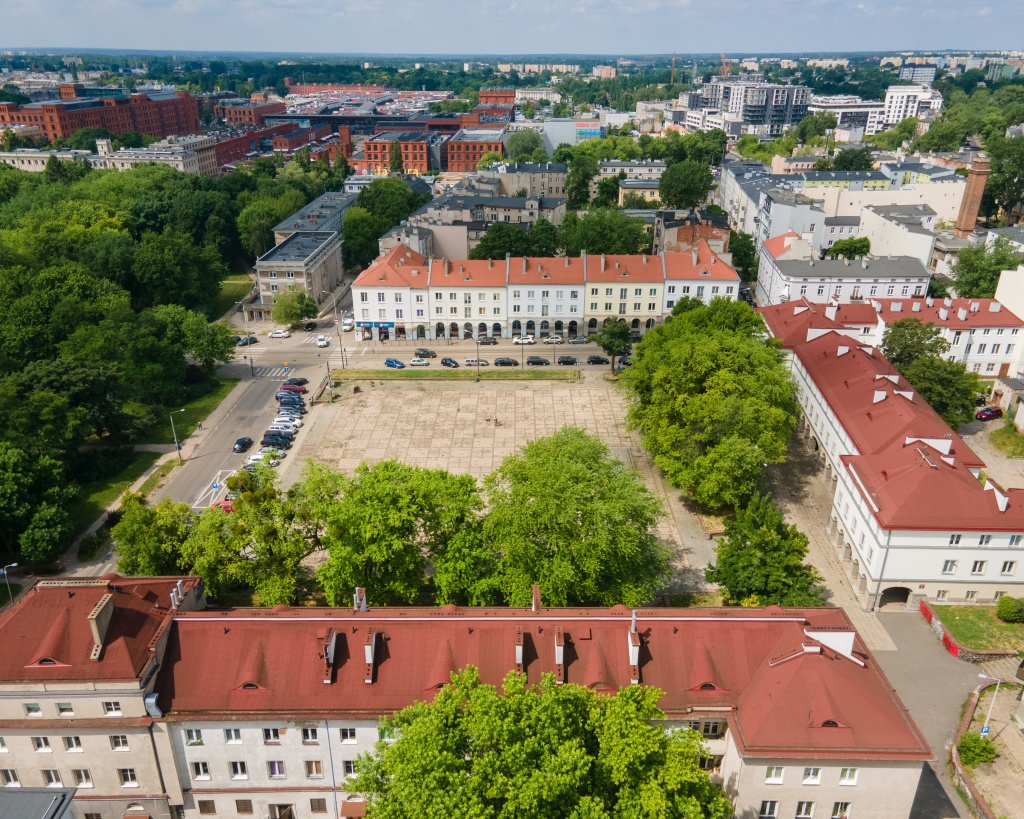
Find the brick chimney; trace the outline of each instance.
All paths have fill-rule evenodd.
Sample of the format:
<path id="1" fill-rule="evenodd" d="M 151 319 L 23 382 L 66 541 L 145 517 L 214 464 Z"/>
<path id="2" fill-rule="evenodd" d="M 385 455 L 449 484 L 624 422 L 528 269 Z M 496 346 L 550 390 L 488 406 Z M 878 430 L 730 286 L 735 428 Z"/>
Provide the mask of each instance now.
<path id="1" fill-rule="evenodd" d="M 978 155 L 973 160 L 967 178 L 966 188 L 957 220 L 954 235 L 959 238 L 965 239 L 969 237 L 975 228 L 985 186 L 990 170 L 990 159 L 983 155 Z"/>

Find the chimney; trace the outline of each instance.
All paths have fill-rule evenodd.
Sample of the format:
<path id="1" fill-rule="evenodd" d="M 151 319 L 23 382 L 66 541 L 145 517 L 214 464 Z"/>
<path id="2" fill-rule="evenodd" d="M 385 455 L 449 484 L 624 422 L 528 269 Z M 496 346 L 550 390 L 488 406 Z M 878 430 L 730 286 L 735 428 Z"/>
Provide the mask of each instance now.
<path id="1" fill-rule="evenodd" d="M 634 610 L 632 616 L 632 624 L 628 636 L 628 655 L 630 670 L 630 681 L 631 685 L 638 685 L 640 681 L 639 676 L 639 660 L 640 638 L 636 630 L 636 611 Z"/>
<path id="2" fill-rule="evenodd" d="M 179 601 L 183 601 L 185 594 L 183 580 L 179 578 L 176 582 L 176 589 Z"/>
<path id="3" fill-rule="evenodd" d="M 601 255 L 601 271 L 604 272 L 605 270 L 605 266 L 606 260 L 605 255 L 603 252 Z"/>
<path id="4" fill-rule="evenodd" d="M 976 225 L 982 199 L 991 164 L 989 158 L 983 155 L 978 155 L 973 160 L 968 173 L 966 187 L 957 220 L 954 235 L 964 240 L 970 236 Z"/>
<path id="5" fill-rule="evenodd" d="M 99 601 L 87 617 L 94 643 L 90 656 L 91 661 L 98 661 L 103 648 L 106 635 L 114 610 L 113 595 L 107 592 Z"/>
<path id="6" fill-rule="evenodd" d="M 555 639 L 555 668 L 556 684 L 561 686 L 565 681 L 564 656 L 564 637 L 561 626 L 556 628 Z"/>
<path id="7" fill-rule="evenodd" d="M 541 608 L 541 593 L 539 584 L 534 584 L 532 587 L 532 612 L 539 612 Z"/>
<path id="8" fill-rule="evenodd" d="M 333 627 L 327 629 L 326 635 L 322 637 L 319 654 L 324 663 L 324 672 L 323 683 L 327 685 L 331 684 L 332 680 L 332 672 L 335 654 L 335 649 L 337 638 L 337 634 Z"/>
<path id="9" fill-rule="evenodd" d="M 176 589 L 171 589 L 170 595 L 171 609 L 177 609 L 180 602 L 180 598 L 179 597 Z"/>
<path id="10" fill-rule="evenodd" d="M 375 656 L 375 648 L 377 640 L 377 634 L 374 628 L 369 628 L 364 644 L 365 673 L 364 680 L 366 684 L 373 684 Z"/>
<path id="11" fill-rule="evenodd" d="M 363 587 L 357 587 L 353 597 L 353 603 L 354 611 L 359 612 L 366 612 L 368 609 L 366 599 L 366 589 Z"/>
<path id="12" fill-rule="evenodd" d="M 517 673 L 522 673 L 524 664 L 524 645 L 523 630 L 521 626 L 516 628 L 515 661 L 516 669 Z"/>
<path id="13" fill-rule="evenodd" d="M 696 267 L 698 263 L 698 252 L 696 247 L 691 247 L 692 266 Z"/>

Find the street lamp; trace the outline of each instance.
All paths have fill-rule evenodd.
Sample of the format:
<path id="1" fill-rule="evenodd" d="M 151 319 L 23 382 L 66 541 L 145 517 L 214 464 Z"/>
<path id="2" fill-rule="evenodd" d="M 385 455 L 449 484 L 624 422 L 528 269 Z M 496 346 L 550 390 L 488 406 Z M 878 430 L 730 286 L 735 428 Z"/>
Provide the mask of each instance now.
<path id="1" fill-rule="evenodd" d="M 247 322 L 247 314 L 245 310 L 245 303 L 241 301 L 235 303 L 242 307 L 241 308 L 245 328 L 247 344 L 247 353 L 246 358 L 248 359 L 250 366 L 251 377 L 255 377 L 254 367 L 250 348 L 251 346 L 248 341 L 249 337 L 250 339 Z"/>
<path id="2" fill-rule="evenodd" d="M 340 327 L 337 310 L 337 294 L 331 293 L 323 289 L 320 294 L 325 294 L 332 297 L 334 316 L 334 320 L 336 328 L 336 336 L 337 336 L 342 359 L 342 366 L 344 370 L 346 366 L 344 344 L 342 337 L 340 335 Z"/>
<path id="3" fill-rule="evenodd" d="M 982 735 L 987 735 L 990 719 L 999 690 L 1001 683 L 1001 679 L 992 677 L 983 673 L 979 673 L 979 678 L 991 680 L 997 682 L 996 691 L 994 692 L 992 701 L 988 710 L 982 731 Z"/>
<path id="4" fill-rule="evenodd" d="M 9 604 L 13 605 L 13 597 L 12 597 L 9 579 L 9 570 L 18 566 L 17 562 L 3 566 L 2 573 L 6 582 L 9 602 Z"/>
<path id="5" fill-rule="evenodd" d="M 177 412 L 185 412 L 184 407 L 182 409 L 170 412 L 169 416 L 172 428 L 172 433 L 179 463 L 182 463 L 181 450 L 176 434 L 173 418 L 173 414 Z"/>
<path id="6" fill-rule="evenodd" d="M 477 352 L 476 361 L 477 370 L 476 381 L 479 382 L 480 380 L 480 342 L 478 337 L 474 337 L 473 339 L 476 345 Z"/>

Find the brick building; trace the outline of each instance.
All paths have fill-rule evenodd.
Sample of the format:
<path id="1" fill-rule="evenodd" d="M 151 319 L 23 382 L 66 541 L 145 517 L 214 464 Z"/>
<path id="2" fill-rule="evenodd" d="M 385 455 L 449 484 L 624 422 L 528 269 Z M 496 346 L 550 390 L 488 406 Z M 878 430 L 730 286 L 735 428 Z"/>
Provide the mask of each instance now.
<path id="1" fill-rule="evenodd" d="M 258 127 L 263 125 L 267 116 L 287 113 L 287 107 L 283 102 L 259 103 L 244 101 L 239 104 L 233 104 L 229 101 L 224 101 L 214 107 L 214 118 L 224 120 L 228 125 L 238 127 L 251 126 Z"/>
<path id="2" fill-rule="evenodd" d="M 447 167 L 448 136 L 426 131 L 387 132 L 367 139 L 363 144 L 363 150 L 354 154 L 348 163 L 356 172 L 379 173 L 387 174 L 390 164 L 390 152 L 392 143 L 397 141 L 401 145 L 404 169 L 408 173 L 425 173 L 432 170 L 440 171 Z"/>
<path id="3" fill-rule="evenodd" d="M 308 128 L 296 128 L 282 134 L 275 135 L 272 140 L 272 147 L 275 152 L 291 152 L 312 143 L 331 135 L 331 128 L 326 125 L 319 125 Z"/>
<path id="4" fill-rule="evenodd" d="M 249 154 L 259 151 L 261 140 L 271 140 L 276 136 L 294 131 L 293 123 L 283 123 L 256 130 L 252 130 L 240 135 L 218 142 L 215 147 L 217 165 L 221 167 L 244 160 Z"/>
<path id="5" fill-rule="evenodd" d="M 102 97 L 76 97 L 47 101 L 20 106 L 15 103 L 0 103 L 0 130 L 6 125 L 35 125 L 49 141 L 71 136 L 74 132 L 83 128 L 102 128 L 114 134 L 121 134 L 131 131 L 162 138 L 173 135 L 195 134 L 201 131 L 198 107 L 195 97 L 185 92 L 156 92 L 130 95 L 126 98 Z"/>
<path id="6" fill-rule="evenodd" d="M 516 92 L 514 88 L 508 87 L 494 87 L 490 88 L 481 88 L 479 92 L 479 103 L 487 105 L 491 104 L 506 105 L 515 105 L 515 100 Z"/>
<path id="7" fill-rule="evenodd" d="M 453 172 L 472 172 L 476 171 L 478 163 L 485 153 L 495 153 L 504 156 L 504 149 L 502 138 L 504 131 L 486 130 L 464 130 L 459 131 L 448 143 L 448 163 L 447 170 Z"/>

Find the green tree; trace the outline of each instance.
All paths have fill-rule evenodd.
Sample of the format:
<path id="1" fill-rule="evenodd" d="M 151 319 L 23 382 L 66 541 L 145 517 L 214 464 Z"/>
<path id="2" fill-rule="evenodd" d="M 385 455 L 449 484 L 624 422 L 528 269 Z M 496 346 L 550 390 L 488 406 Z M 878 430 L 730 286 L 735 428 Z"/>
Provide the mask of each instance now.
<path id="1" fill-rule="evenodd" d="M 597 183 L 597 193 L 593 201 L 594 207 L 610 207 L 614 208 L 618 206 L 619 183 L 621 179 L 625 179 L 625 171 L 616 176 L 607 176 L 600 179 Z"/>
<path id="2" fill-rule="evenodd" d="M 723 587 L 727 603 L 761 606 L 769 605 L 792 606 L 820 606 L 823 602 L 821 589 L 822 579 L 814 568 L 804 563 L 808 550 L 807 537 L 785 521 L 783 515 L 767 495 L 755 494 L 744 508 L 738 509 L 735 516 L 726 520 L 725 532 L 716 549 L 716 561 L 705 570 L 707 580 Z"/>
<path id="3" fill-rule="evenodd" d="M 659 182 L 659 196 L 663 205 L 673 208 L 695 208 L 706 202 L 707 196 L 715 185 L 713 176 L 709 166 L 694 160 L 686 160 L 672 165 L 663 172 Z"/>
<path id="4" fill-rule="evenodd" d="M 485 152 L 479 161 L 477 167 L 478 170 L 483 170 L 495 164 L 503 162 L 504 158 L 500 153 L 494 152 Z"/>
<path id="5" fill-rule="evenodd" d="M 498 222 L 491 225 L 475 247 L 469 253 L 469 259 L 504 259 L 508 253 L 513 256 L 530 256 L 531 249 L 530 240 L 527 233 L 517 224 Z"/>
<path id="6" fill-rule="evenodd" d="M 239 214 L 237 221 L 237 228 L 242 246 L 247 250 L 251 257 L 258 258 L 274 247 L 274 237 L 273 228 L 281 221 L 278 208 L 271 202 L 264 200 L 259 200 L 246 206 Z"/>
<path id="7" fill-rule="evenodd" d="M 538 131 L 531 129 L 527 129 L 514 132 L 508 136 L 505 142 L 505 150 L 510 160 L 515 162 L 528 160 L 535 150 L 543 147 L 543 141 Z"/>
<path id="8" fill-rule="evenodd" d="M 872 150 L 866 147 L 857 149 L 847 149 L 839 151 L 835 157 L 833 163 L 835 171 L 869 171 L 874 169 Z"/>
<path id="9" fill-rule="evenodd" d="M 573 146 L 566 143 L 560 143 L 556 148 L 552 156 L 552 161 L 556 163 L 570 163 L 574 157 L 575 152 Z"/>
<path id="10" fill-rule="evenodd" d="M 802 119 L 796 127 L 796 136 L 801 143 L 807 143 L 811 138 L 825 136 L 828 131 L 836 127 L 837 120 L 834 114 L 830 112 L 815 112 Z"/>
<path id="11" fill-rule="evenodd" d="M 63 465 L 55 457 L 28 452 L 0 440 L 0 546 L 5 554 L 29 564 L 41 564 L 53 559 L 66 548 L 70 531 L 70 523 L 66 509 L 78 490 L 73 485 L 69 486 Z"/>
<path id="12" fill-rule="evenodd" d="M 610 366 L 613 373 L 615 370 L 615 359 L 629 353 L 632 346 L 631 331 L 629 325 L 623 319 L 613 318 L 605 321 L 600 331 L 591 337 L 610 358 Z"/>
<path id="13" fill-rule="evenodd" d="M 390 177 L 373 181 L 360 192 L 356 200 L 356 205 L 385 221 L 388 229 L 400 223 L 429 199 L 429 195 L 419 195 L 413 192 L 403 179 Z"/>
<path id="14" fill-rule="evenodd" d="M 761 317 L 744 303 L 716 298 L 706 307 L 689 310 L 647 333 L 623 378 L 632 399 L 627 422 L 641 433 L 642 441 L 673 486 L 681 488 L 698 504 L 711 508 L 743 506 L 763 484 L 763 464 L 782 462 L 798 416 L 794 387 L 777 346 L 766 340 Z"/>
<path id="15" fill-rule="evenodd" d="M 588 154 L 580 154 L 573 157 L 569 164 L 569 170 L 566 177 L 566 187 L 567 207 L 572 208 L 579 208 L 587 204 L 590 200 L 590 182 L 598 173 L 599 169 L 597 160 Z"/>
<path id="16" fill-rule="evenodd" d="M 542 218 L 532 225 L 527 236 L 529 243 L 529 255 L 541 257 L 552 257 L 557 256 L 561 248 L 561 234 L 558 228 L 547 220 Z"/>
<path id="17" fill-rule="evenodd" d="M 528 102 L 526 102 L 521 105 L 520 109 L 523 116 L 526 120 L 532 120 L 536 113 L 534 107 Z"/>
<path id="18" fill-rule="evenodd" d="M 823 158 L 816 161 L 813 166 L 813 171 L 820 172 L 825 172 L 832 171 L 835 169 L 832 161 L 828 159 Z"/>
<path id="19" fill-rule="evenodd" d="M 181 570 L 181 550 L 195 521 L 195 517 L 187 504 L 174 502 L 166 498 L 153 507 L 148 506 L 142 496 L 128 491 L 122 499 L 120 520 L 111 530 L 118 570 L 122 574 L 130 576 L 157 576 L 178 574 Z"/>
<path id="20" fill-rule="evenodd" d="M 368 266 L 379 253 L 378 239 L 391 227 L 386 220 L 371 213 L 362 207 L 352 206 L 346 212 L 343 223 L 342 232 L 344 240 L 342 246 L 344 265 L 346 269 Z"/>
<path id="21" fill-rule="evenodd" d="M 539 686 L 530 687 L 524 675 L 508 674 L 500 692 L 481 682 L 476 668 L 467 667 L 444 685 L 430 703 L 417 703 L 382 721 L 382 730 L 397 739 L 379 742 L 373 754 L 359 758 L 351 789 L 367 796 L 369 814 L 380 819 L 398 819 L 413 815 L 430 819 L 467 815 L 482 819 L 517 816 L 545 819 L 659 816 L 665 819 L 727 819 L 733 812 L 727 797 L 698 765 L 707 752 L 701 737 L 693 730 L 667 731 L 660 725 L 665 716 L 656 706 L 664 693 L 648 686 L 630 686 L 611 697 L 574 684 L 557 685 L 552 674 L 545 674 Z"/>
<path id="22" fill-rule="evenodd" d="M 923 357 L 937 358 L 943 356 L 949 348 L 949 344 L 942 336 L 942 329 L 929 322 L 925 324 L 916 318 L 905 318 L 892 323 L 885 331 L 880 347 L 881 353 L 902 373 L 916 360 Z"/>
<path id="23" fill-rule="evenodd" d="M 618 213 L 614 208 L 593 209 L 582 218 L 573 213 L 567 214 L 561 227 L 562 241 L 567 256 L 579 257 L 584 251 L 590 254 L 636 255 L 649 246 L 650 239 L 644 228 L 644 224 L 641 218 Z"/>
<path id="24" fill-rule="evenodd" d="M 986 191 L 998 209 L 1004 214 L 1008 214 L 1024 202 L 1024 137 L 1005 139 L 1001 133 L 985 141 L 985 146 L 992 159 L 991 172 L 986 182 Z"/>
<path id="25" fill-rule="evenodd" d="M 826 249 L 826 255 L 833 259 L 840 257 L 852 260 L 866 256 L 870 253 L 870 239 L 866 236 L 839 240 L 833 243 L 833 245 Z"/>
<path id="26" fill-rule="evenodd" d="M 405 169 L 401 141 L 395 140 L 389 144 L 389 170 L 391 174 L 405 174 Z"/>
<path id="27" fill-rule="evenodd" d="M 668 577 L 668 552 L 651 532 L 662 514 L 660 502 L 652 495 L 636 472 L 610 456 L 607 446 L 579 428 L 566 427 L 551 436 L 530 442 L 520 452 L 507 456 L 497 470 L 485 480 L 489 510 L 484 521 L 484 535 L 488 548 L 494 553 L 501 591 L 508 605 L 528 605 L 533 584 L 542 583 L 549 605 L 640 605 L 648 602 Z"/>
<path id="28" fill-rule="evenodd" d="M 953 428 L 972 420 L 976 409 L 975 402 L 980 386 L 978 374 L 968 371 L 963 363 L 949 361 L 934 355 L 924 355 L 908 363 L 901 371 L 909 383 L 934 410 Z"/>
<path id="29" fill-rule="evenodd" d="M 991 247 L 983 244 L 969 245 L 961 249 L 952 265 L 951 272 L 957 296 L 965 298 L 993 298 L 1002 270 L 1012 270 L 1024 262 L 1024 254 L 1016 252 L 1012 243 L 1005 237 L 999 236 Z"/>
<path id="30" fill-rule="evenodd" d="M 274 297 L 272 312 L 274 322 L 292 329 L 299 326 L 303 320 L 315 317 L 319 311 L 319 306 L 314 297 L 304 291 L 289 290 L 278 294 Z"/>
<path id="31" fill-rule="evenodd" d="M 757 258 L 753 238 L 748 234 L 730 230 L 729 250 L 732 255 L 734 266 L 741 275 L 743 281 L 751 281 L 756 279 L 757 267 Z"/>

